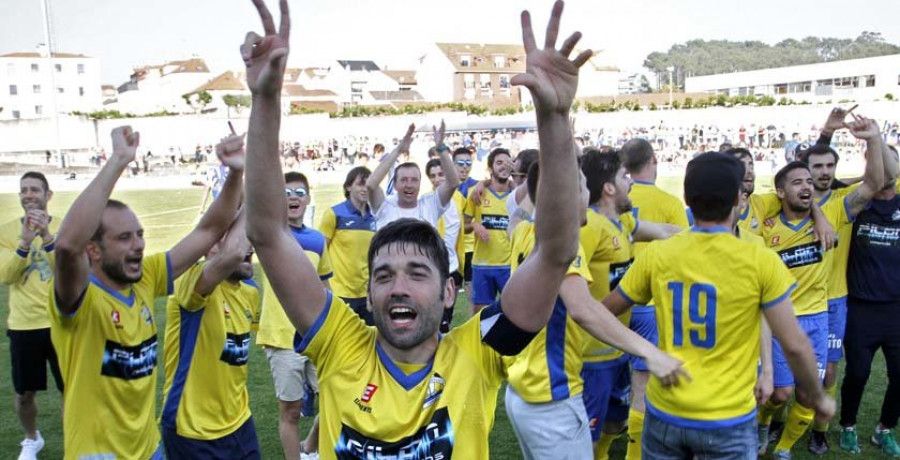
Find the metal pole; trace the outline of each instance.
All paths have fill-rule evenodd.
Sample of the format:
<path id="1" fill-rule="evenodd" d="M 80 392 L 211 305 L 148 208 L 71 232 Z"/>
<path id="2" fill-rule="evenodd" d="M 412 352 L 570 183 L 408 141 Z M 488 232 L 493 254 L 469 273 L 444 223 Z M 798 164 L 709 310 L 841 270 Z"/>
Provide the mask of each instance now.
<path id="1" fill-rule="evenodd" d="M 669 74 L 669 105 L 670 109 L 672 108 L 673 104 L 673 74 L 674 68 L 675 67 L 671 66 L 666 68 Z"/>
<path id="2" fill-rule="evenodd" d="M 66 162 L 61 147 L 59 119 L 58 114 L 57 91 L 53 55 L 55 48 L 52 36 L 52 31 L 50 4 L 50 0 L 41 0 L 41 8 L 44 20 L 43 22 L 45 39 L 47 46 L 47 66 L 50 73 L 51 86 L 50 90 L 51 94 L 51 118 L 55 134 L 54 143 L 54 148 L 59 159 L 59 164 L 61 168 L 66 168 Z"/>

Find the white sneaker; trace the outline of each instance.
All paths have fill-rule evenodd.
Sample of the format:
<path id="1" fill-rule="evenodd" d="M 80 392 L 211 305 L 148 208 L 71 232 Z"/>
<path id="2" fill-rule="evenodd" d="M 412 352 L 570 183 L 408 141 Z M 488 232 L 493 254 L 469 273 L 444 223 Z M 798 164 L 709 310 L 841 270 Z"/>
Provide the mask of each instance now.
<path id="1" fill-rule="evenodd" d="M 318 454 L 317 452 L 311 453 L 307 453 L 301 452 L 300 456 L 300 460 L 318 460 L 319 458 Z"/>
<path id="2" fill-rule="evenodd" d="M 34 440 L 26 438 L 20 444 L 22 448 L 18 458 L 18 460 L 37 460 L 37 453 L 45 446 L 45 442 L 38 430 L 37 436 Z"/>

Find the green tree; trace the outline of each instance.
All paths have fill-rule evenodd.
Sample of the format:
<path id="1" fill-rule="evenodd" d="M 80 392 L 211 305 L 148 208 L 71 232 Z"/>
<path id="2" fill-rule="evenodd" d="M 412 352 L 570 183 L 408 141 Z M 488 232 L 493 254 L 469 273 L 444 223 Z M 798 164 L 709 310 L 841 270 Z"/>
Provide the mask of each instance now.
<path id="1" fill-rule="evenodd" d="M 230 117 L 230 110 L 233 109 L 239 114 L 241 113 L 242 109 L 250 107 L 252 101 L 251 96 L 247 95 L 231 95 L 229 94 L 222 97 L 224 103 L 228 109 Z"/>
<path id="2" fill-rule="evenodd" d="M 198 114 L 212 101 L 212 96 L 208 92 L 204 90 L 197 93 L 190 93 L 182 95 L 182 97 L 187 104 Z"/>

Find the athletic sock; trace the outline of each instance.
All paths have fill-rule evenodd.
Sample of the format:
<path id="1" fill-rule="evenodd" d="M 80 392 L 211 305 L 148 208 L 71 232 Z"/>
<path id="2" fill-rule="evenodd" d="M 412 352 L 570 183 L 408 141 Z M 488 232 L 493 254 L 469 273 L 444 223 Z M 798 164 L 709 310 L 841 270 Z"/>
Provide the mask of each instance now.
<path id="1" fill-rule="evenodd" d="M 594 460 L 609 460 L 609 450 L 613 441 L 621 434 L 608 434 L 602 431 L 599 440 L 594 443 Z"/>
<path id="2" fill-rule="evenodd" d="M 780 440 L 775 449 L 776 450 L 785 450 L 790 451 L 793 446 L 803 435 L 809 427 L 812 420 L 815 414 L 814 410 L 805 407 L 795 401 L 788 413 L 788 415 L 784 430 Z"/>
<path id="3" fill-rule="evenodd" d="M 629 410 L 628 429 L 628 433 L 629 441 L 626 453 L 626 460 L 640 460 L 642 456 L 641 453 L 641 440 L 645 414 L 632 409 Z"/>
<path id="4" fill-rule="evenodd" d="M 757 419 L 759 425 L 768 426 L 772 423 L 773 417 L 775 414 L 781 412 L 786 405 L 785 403 L 778 405 L 775 404 L 770 401 L 768 401 L 758 409 Z"/>
<path id="5" fill-rule="evenodd" d="M 829 428 L 829 422 L 822 422 L 815 420 L 813 423 L 812 428 L 814 431 L 821 432 L 827 432 Z M 838 388 L 836 382 L 834 385 L 825 388 L 826 393 L 834 399 L 836 396 Z"/>

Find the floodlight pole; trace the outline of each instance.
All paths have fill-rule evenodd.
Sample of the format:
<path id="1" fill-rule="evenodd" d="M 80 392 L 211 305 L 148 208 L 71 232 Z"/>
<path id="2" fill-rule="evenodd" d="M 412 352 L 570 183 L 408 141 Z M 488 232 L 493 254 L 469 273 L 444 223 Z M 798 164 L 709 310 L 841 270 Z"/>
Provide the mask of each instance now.
<path id="1" fill-rule="evenodd" d="M 60 167 L 65 168 L 66 164 L 64 156 L 61 148 L 59 120 L 55 71 L 53 60 L 53 55 L 55 48 L 51 32 L 52 28 L 51 19 L 50 0 L 41 0 L 41 8 L 44 20 L 43 22 L 45 39 L 47 46 L 47 54 L 48 70 L 50 73 L 51 86 L 50 90 L 51 102 L 51 118 L 53 126 L 55 132 L 54 145 L 59 161 Z"/>

